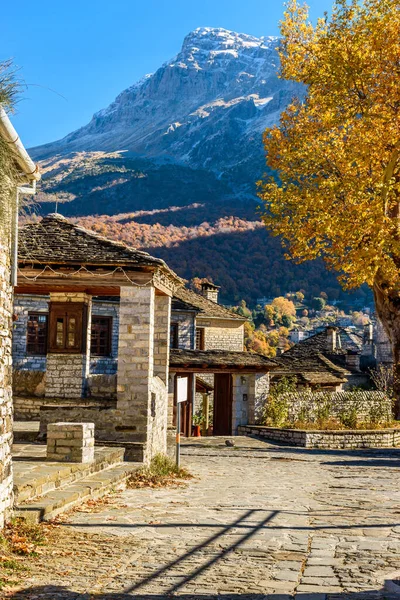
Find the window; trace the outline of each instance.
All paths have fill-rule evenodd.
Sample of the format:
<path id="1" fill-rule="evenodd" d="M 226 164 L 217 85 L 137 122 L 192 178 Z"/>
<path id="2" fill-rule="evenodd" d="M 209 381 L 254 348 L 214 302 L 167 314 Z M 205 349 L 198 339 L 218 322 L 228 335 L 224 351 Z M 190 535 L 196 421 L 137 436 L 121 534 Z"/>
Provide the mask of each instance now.
<path id="1" fill-rule="evenodd" d="M 83 327 L 86 322 L 86 316 L 87 306 L 80 303 L 70 303 L 66 304 L 60 303 L 52 303 L 50 306 L 50 321 L 49 348 L 50 352 L 71 353 L 80 353 L 84 351 L 85 342 L 83 334 Z"/>
<path id="2" fill-rule="evenodd" d="M 112 323 L 112 317 L 96 316 L 92 316 L 91 337 L 91 355 L 107 357 L 111 355 L 111 345 Z"/>
<path id="3" fill-rule="evenodd" d="M 204 328 L 202 328 L 196 327 L 196 340 L 195 349 L 200 350 L 204 350 L 205 348 L 204 337 L 204 332 L 205 332 Z"/>
<path id="4" fill-rule="evenodd" d="M 47 314 L 33 313 L 28 313 L 27 336 L 27 343 L 26 350 L 28 355 L 46 355 L 47 351 L 47 330 L 48 316 Z"/>
<path id="5" fill-rule="evenodd" d="M 179 346 L 179 324 L 177 323 L 171 323 L 170 326 L 170 348 L 175 348 L 176 350 Z"/>

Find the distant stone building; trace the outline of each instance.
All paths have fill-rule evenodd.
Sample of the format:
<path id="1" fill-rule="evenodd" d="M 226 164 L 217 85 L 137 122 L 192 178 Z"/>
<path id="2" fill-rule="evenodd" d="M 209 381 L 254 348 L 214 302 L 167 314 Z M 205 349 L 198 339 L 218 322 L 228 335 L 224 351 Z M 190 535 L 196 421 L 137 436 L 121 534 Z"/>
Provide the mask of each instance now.
<path id="1" fill-rule="evenodd" d="M 12 492 L 13 484 L 11 450 L 13 436 L 12 431 L 12 358 L 11 352 L 12 310 L 12 271 L 16 266 L 12 250 L 16 242 L 18 214 L 18 198 L 21 186 L 32 187 L 25 191 L 34 192 L 34 185 L 40 177 L 36 167 L 27 154 L 4 110 L 0 104 L 0 460 L 0 529 L 8 517 L 12 508 L 13 496 Z"/>
<path id="2" fill-rule="evenodd" d="M 365 386 L 369 384 L 370 380 L 369 374 L 363 370 L 361 365 L 363 342 L 363 336 L 349 329 L 330 326 L 297 344 L 277 358 L 280 368 L 273 372 L 272 382 L 284 376 L 291 376 L 296 377 L 299 388 L 306 388 L 318 390 L 339 391 L 348 389 L 352 387 Z"/>

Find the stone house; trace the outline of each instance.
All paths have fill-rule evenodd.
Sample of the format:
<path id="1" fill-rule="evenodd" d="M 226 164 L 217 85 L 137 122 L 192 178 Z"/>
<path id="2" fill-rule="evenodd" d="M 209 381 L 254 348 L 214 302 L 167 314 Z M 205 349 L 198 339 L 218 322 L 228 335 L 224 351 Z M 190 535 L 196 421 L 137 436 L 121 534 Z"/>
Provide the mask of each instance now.
<path id="1" fill-rule="evenodd" d="M 272 381 L 276 380 L 282 377 L 296 377 L 299 389 L 306 388 L 313 390 L 323 390 L 336 392 L 356 387 L 369 386 L 370 378 L 367 370 L 370 365 L 366 358 L 366 353 L 363 336 L 349 329 L 333 326 L 328 326 L 321 331 L 296 344 L 290 349 L 282 354 L 277 360 L 280 366 L 273 372 Z"/>
<path id="2" fill-rule="evenodd" d="M 24 148 L 4 109 L 0 106 L 0 460 L 0 529 L 9 515 L 13 500 L 13 482 L 11 453 L 12 437 L 12 367 L 11 346 L 12 302 L 12 284 L 15 277 L 16 262 L 13 250 L 16 248 L 19 198 L 20 193 L 34 193 L 36 181 L 40 179 L 40 174 Z"/>
<path id="3" fill-rule="evenodd" d="M 217 287 L 212 284 L 203 285 L 202 295 L 186 289 L 178 276 L 161 260 L 78 227 L 59 215 L 48 215 L 41 222 L 27 225 L 20 230 L 18 285 L 14 305 L 14 334 L 13 339 L 15 410 L 18 419 L 40 419 L 43 433 L 47 424 L 55 420 L 80 420 L 96 423 L 96 436 L 104 441 L 123 443 L 129 446 L 135 458 L 147 460 L 155 453 L 166 451 L 167 430 L 172 430 L 176 413 L 175 375 L 187 378 L 188 400 L 181 406 L 185 435 L 191 435 L 192 414 L 196 389 L 212 391 L 215 371 L 218 403 L 227 402 L 228 416 L 224 431 L 234 433 L 246 416 L 255 414 L 256 407 L 264 398 L 269 379 L 268 372 L 277 365 L 258 354 L 248 363 L 248 354 L 243 351 L 243 330 L 244 320 L 217 303 Z M 188 363 L 188 353 L 193 360 L 201 354 L 202 360 L 197 372 Z M 243 394 L 238 404 L 238 380 Z"/>

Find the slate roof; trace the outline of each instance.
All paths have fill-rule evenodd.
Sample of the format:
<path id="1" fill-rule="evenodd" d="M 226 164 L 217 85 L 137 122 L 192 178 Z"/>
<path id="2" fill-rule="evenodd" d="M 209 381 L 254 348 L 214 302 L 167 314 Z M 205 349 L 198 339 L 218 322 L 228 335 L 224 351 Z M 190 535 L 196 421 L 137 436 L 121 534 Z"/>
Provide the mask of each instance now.
<path id="1" fill-rule="evenodd" d="M 198 368 L 200 373 L 202 369 L 214 369 L 217 371 L 225 369 L 238 369 L 242 370 L 247 368 L 251 370 L 257 370 L 261 372 L 266 372 L 278 367 L 276 362 L 262 355 L 253 353 L 236 351 L 216 350 L 196 350 L 170 349 L 170 367 L 178 369 L 181 368 Z"/>
<path id="2" fill-rule="evenodd" d="M 273 375 L 296 375 L 305 382 L 315 385 L 338 384 L 344 382 L 351 372 L 346 366 L 345 357 L 348 351 L 355 352 L 360 352 L 362 344 L 362 336 L 345 328 L 335 327 L 336 331 L 338 347 L 333 351 L 329 346 L 327 328 L 320 332 L 298 343 L 276 359 L 281 367 Z"/>
<path id="3" fill-rule="evenodd" d="M 324 330 L 306 339 L 301 341 L 289 350 L 290 353 L 309 353 L 316 354 L 314 352 L 334 354 L 338 355 L 342 354 L 346 354 L 348 350 L 355 351 L 361 351 L 363 340 L 362 335 L 348 328 L 340 327 L 335 326 L 337 342 L 337 349 L 333 352 L 330 350 L 328 340 L 328 331 L 329 327 L 324 328 Z"/>
<path id="4" fill-rule="evenodd" d="M 154 257 L 147 253 L 128 246 L 123 243 L 110 240 L 96 233 L 74 224 L 64 217 L 57 214 L 48 214 L 40 222 L 28 224 L 20 228 L 18 248 L 19 263 L 28 264 L 53 265 L 57 264 L 122 266 L 133 268 L 160 267 L 180 282 L 182 281 L 166 264 L 163 260 Z"/>
<path id="5" fill-rule="evenodd" d="M 346 376 L 350 374 L 347 370 L 337 366 L 326 358 L 325 356 L 317 352 L 313 355 L 305 356 L 295 353 L 290 353 L 293 348 L 275 359 L 279 366 L 274 372 L 274 376 L 291 376 L 295 375 L 306 383 L 313 385 L 339 385 L 346 380 Z"/>
<path id="6" fill-rule="evenodd" d="M 191 290 L 185 287 L 181 287 L 175 291 L 172 303 L 172 310 L 193 310 L 197 312 L 199 317 L 227 319 L 245 322 L 247 319 L 231 311 L 225 307 L 208 299 L 202 295 Z"/>

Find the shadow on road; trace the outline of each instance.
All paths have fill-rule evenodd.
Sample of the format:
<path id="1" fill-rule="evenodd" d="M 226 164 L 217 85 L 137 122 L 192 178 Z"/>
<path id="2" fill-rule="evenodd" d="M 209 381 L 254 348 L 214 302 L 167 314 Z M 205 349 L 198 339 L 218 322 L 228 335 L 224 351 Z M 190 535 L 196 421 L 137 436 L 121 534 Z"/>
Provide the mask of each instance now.
<path id="1" fill-rule="evenodd" d="M 160 594 L 112 593 L 99 594 L 88 592 L 86 593 L 74 592 L 62 586 L 48 586 L 26 589 L 8 598 L 11 600 L 133 600 L 164 600 L 176 596 L 168 592 Z M 291 595 L 260 593 L 250 594 L 233 593 L 197 594 L 179 594 L 178 598 L 181 600 L 289 600 L 294 597 L 297 600 L 322 600 L 326 597 L 322 590 L 320 593 L 297 593 Z M 341 593 L 327 594 L 328 598 L 336 600 L 398 600 L 399 596 L 390 594 L 381 590 L 366 590 L 361 592 Z"/>

